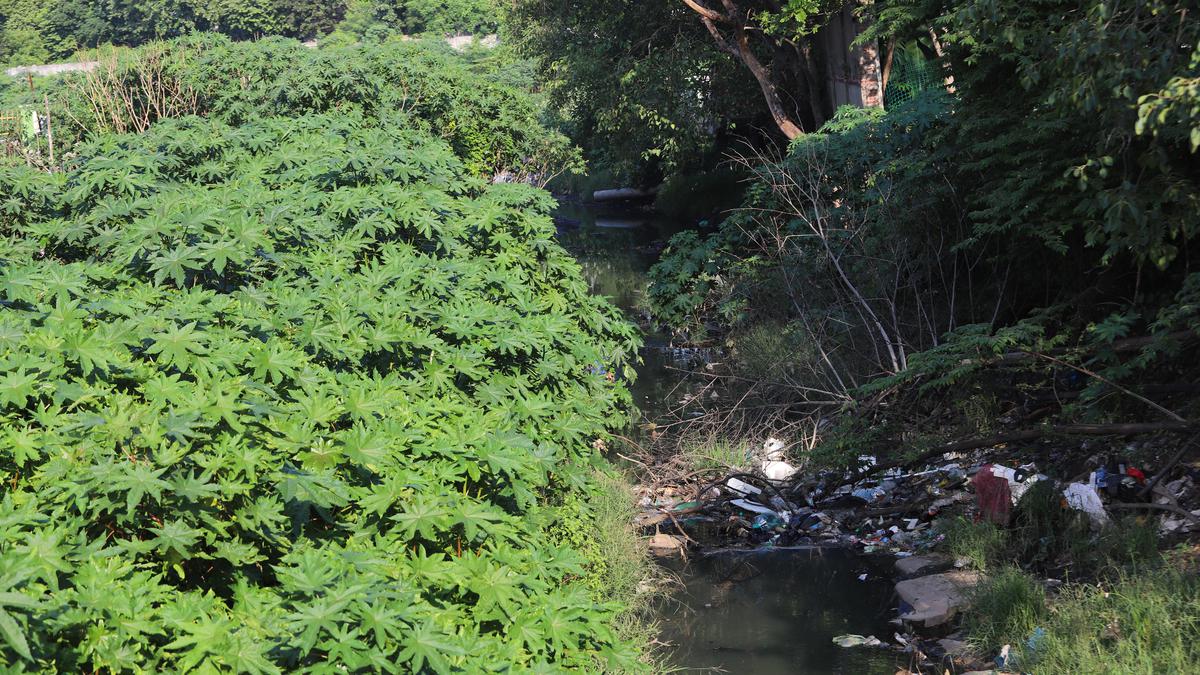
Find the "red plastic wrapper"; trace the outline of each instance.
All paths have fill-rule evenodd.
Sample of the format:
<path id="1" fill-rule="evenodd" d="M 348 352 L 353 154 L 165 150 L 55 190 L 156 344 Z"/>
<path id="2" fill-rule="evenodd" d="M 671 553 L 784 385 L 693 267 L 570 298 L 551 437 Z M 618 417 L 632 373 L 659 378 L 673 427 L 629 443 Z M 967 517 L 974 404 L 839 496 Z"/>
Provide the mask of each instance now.
<path id="1" fill-rule="evenodd" d="M 1012 497 L 1009 482 L 1005 479 L 992 474 L 992 465 L 988 464 L 981 467 L 977 474 L 971 480 L 976 493 L 978 505 L 982 518 L 1002 526 L 1008 526 L 1012 509 Z"/>

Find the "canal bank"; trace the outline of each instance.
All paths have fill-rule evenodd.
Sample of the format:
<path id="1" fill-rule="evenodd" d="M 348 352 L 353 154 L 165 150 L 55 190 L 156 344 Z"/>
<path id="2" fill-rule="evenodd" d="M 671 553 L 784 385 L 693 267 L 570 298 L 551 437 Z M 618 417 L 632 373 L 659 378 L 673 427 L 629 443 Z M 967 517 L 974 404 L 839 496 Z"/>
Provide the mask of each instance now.
<path id="1" fill-rule="evenodd" d="M 692 673 L 715 668 L 732 673 L 894 673 L 904 658 L 884 648 L 843 649 L 833 642 L 837 636 L 857 634 L 887 636 L 894 606 L 887 562 L 863 558 L 840 548 L 810 547 L 770 552 L 729 552 L 712 555 L 659 557 L 659 561 L 671 582 L 656 610 L 665 665 Z M 653 212 L 626 205 L 565 203 L 556 214 L 560 242 L 579 260 L 593 293 L 607 296 L 643 329 L 645 340 L 636 381 L 630 385 L 637 407 L 630 443 L 649 442 L 666 414 L 705 390 L 704 379 L 692 376 L 721 355 L 715 347 L 675 344 L 667 334 L 654 331 L 642 302 L 647 272 L 658 257 L 666 240 L 683 227 Z M 622 452 L 612 458 L 619 463 L 632 461 Z M 645 485 L 637 493 L 645 496 Z"/>

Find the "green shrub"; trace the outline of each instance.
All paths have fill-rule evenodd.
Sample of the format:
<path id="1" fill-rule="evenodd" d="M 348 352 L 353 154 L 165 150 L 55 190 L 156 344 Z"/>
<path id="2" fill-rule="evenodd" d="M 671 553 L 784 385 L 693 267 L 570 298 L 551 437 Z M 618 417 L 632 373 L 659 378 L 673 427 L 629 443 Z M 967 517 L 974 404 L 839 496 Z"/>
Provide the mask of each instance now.
<path id="1" fill-rule="evenodd" d="M 270 117 L 295 117 L 317 113 L 362 116 L 378 122 L 423 131 L 446 140 L 473 175 L 544 185 L 555 176 L 584 169 L 580 153 L 565 136 L 541 124 L 541 107 L 531 93 L 477 72 L 442 44 L 401 40 L 369 44 L 328 45 L 314 50 L 293 39 L 270 38 L 252 42 L 234 42 L 217 34 L 197 34 L 171 41 L 150 43 L 136 49 L 103 50 L 88 56 L 102 60 L 102 67 L 89 74 L 76 74 L 45 81 L 32 102 L 40 102 L 42 93 L 48 93 L 61 109 L 55 131 L 59 157 L 77 142 L 108 131 L 141 130 L 157 120 L 192 112 L 237 126 Z M 13 92 L 14 102 L 27 102 L 20 89 Z"/>
<path id="2" fill-rule="evenodd" d="M 636 654 L 611 627 L 621 608 L 612 595 L 600 602 L 578 579 L 587 575 L 579 554 L 547 537 L 538 513 L 595 483 L 593 441 L 624 420 L 628 393 L 606 374 L 624 371 L 636 348 L 635 332 L 607 302 L 589 296 L 578 265 L 554 242 L 549 195 L 523 185 L 490 185 L 474 177 L 443 141 L 350 108 L 320 115 L 250 118 L 236 128 L 211 118 L 161 121 L 142 135 L 98 136 L 59 175 L 0 169 L 0 440 L 0 659 L 17 668 L 46 671 L 407 671 L 591 669 L 597 661 L 636 668 Z"/>

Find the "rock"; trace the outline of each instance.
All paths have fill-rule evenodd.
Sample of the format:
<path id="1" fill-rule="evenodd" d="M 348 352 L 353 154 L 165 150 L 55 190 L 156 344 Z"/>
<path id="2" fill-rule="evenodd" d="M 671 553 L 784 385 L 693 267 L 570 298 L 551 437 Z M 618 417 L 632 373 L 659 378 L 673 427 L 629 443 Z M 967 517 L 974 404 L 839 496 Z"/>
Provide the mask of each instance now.
<path id="1" fill-rule="evenodd" d="M 929 554 L 927 555 L 919 555 L 898 559 L 895 563 L 896 571 L 904 578 L 910 578 L 945 571 L 954 566 L 954 560 L 945 554 Z"/>
<path id="2" fill-rule="evenodd" d="M 938 640 L 938 643 L 947 654 L 953 657 L 961 657 L 969 653 L 970 645 L 966 642 L 947 638 Z"/>
<path id="3" fill-rule="evenodd" d="M 649 543 L 650 550 L 654 555 L 667 556 L 679 553 L 684 549 L 685 541 L 681 536 L 659 533 L 650 538 Z"/>
<path id="4" fill-rule="evenodd" d="M 900 618 L 907 622 L 926 627 L 933 627 L 944 624 L 954 617 L 958 610 L 967 604 L 966 593 L 980 581 L 979 573 L 962 570 L 948 572 L 901 581 L 896 586 L 896 591 L 901 599 L 903 611 Z"/>

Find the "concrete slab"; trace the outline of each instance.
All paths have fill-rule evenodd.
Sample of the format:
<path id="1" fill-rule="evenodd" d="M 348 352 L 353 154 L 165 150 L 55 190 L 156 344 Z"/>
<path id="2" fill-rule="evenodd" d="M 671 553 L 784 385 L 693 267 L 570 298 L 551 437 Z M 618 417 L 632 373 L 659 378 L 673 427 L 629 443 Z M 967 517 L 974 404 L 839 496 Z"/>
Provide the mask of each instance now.
<path id="1" fill-rule="evenodd" d="M 901 599 L 906 610 L 900 615 L 900 619 L 913 624 L 926 627 L 933 627 L 941 625 L 951 620 L 959 610 L 967 605 L 967 593 L 981 580 L 981 575 L 976 572 L 960 570 L 900 581 L 896 586 L 896 591 Z"/>

